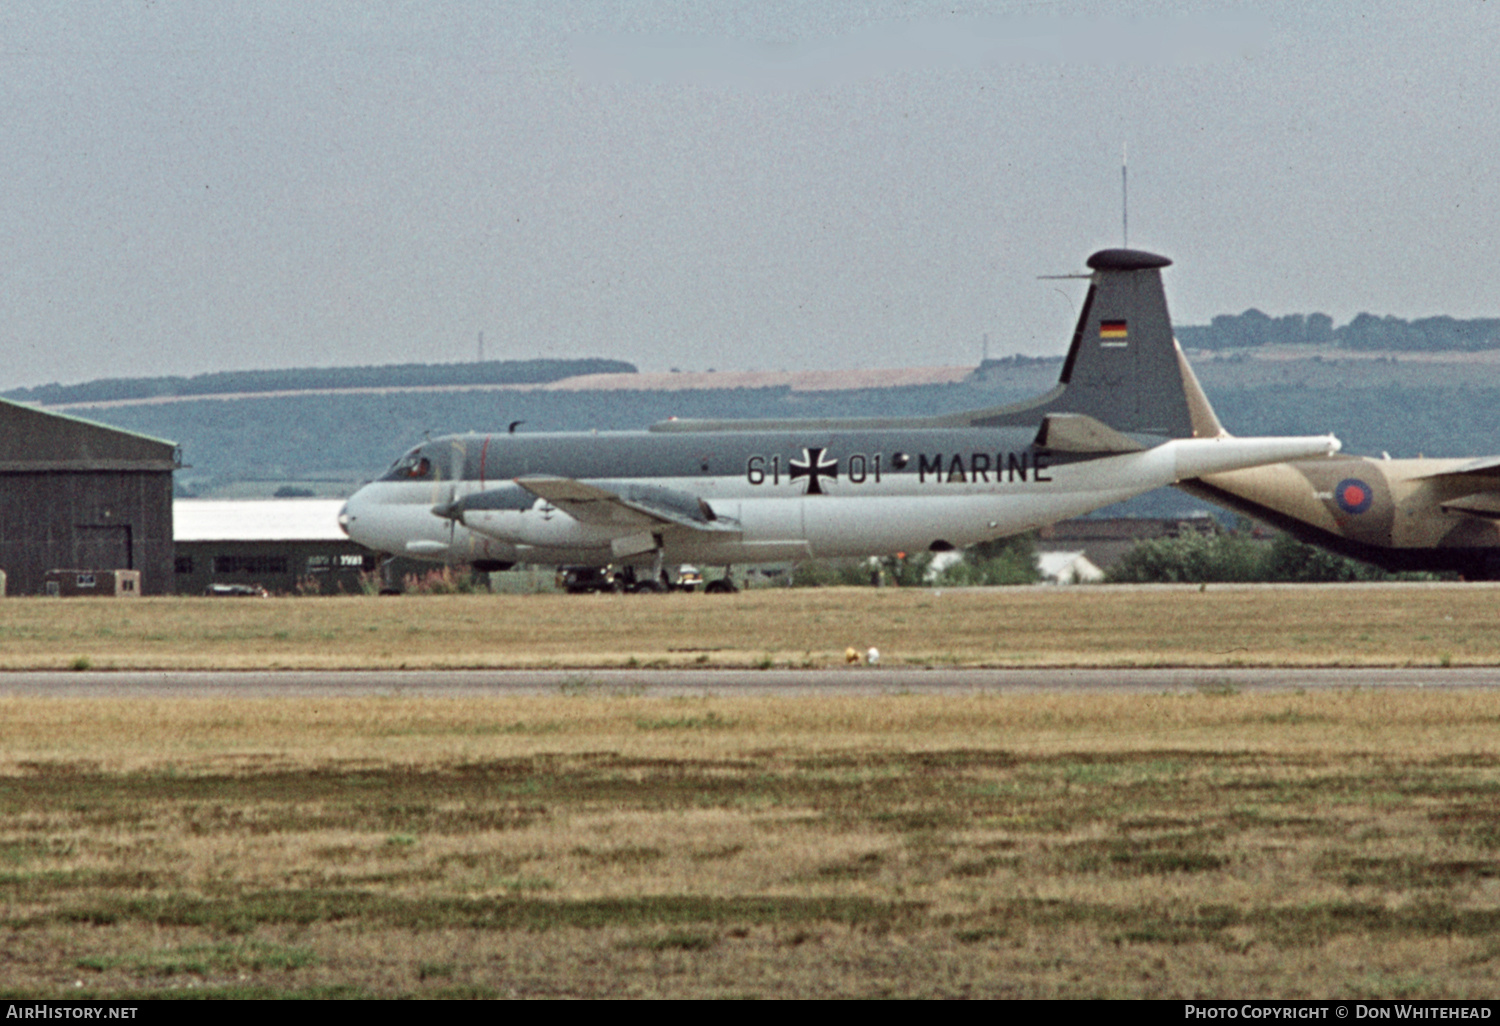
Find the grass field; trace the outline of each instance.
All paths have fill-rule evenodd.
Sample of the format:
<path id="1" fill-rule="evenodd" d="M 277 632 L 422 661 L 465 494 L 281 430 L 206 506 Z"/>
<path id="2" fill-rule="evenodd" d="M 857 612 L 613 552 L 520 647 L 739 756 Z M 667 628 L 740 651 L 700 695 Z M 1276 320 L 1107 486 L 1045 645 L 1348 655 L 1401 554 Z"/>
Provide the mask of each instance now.
<path id="1" fill-rule="evenodd" d="M 735 595 L 600 596 L 484 595 L 207 600 L 199 598 L 109 600 L 7 599 L 0 602 L 0 669 L 139 669 L 718 666 L 820 666 L 841 663 L 846 648 L 879 648 L 888 664 L 946 666 L 1246 666 L 1487 665 L 1500 663 L 1499 588 L 1472 585 L 1324 587 L 1211 586 L 1203 590 L 1158 588 L 828 589 L 751 591 Z"/>
<path id="2" fill-rule="evenodd" d="M 493 996 L 1492 997 L 1500 986 L 1500 696 L 1485 692 L 1432 692 L 812 698 L 664 699 L 576 688 L 558 696 L 501 699 L 0 699 L 0 880 L 6 940 L 0 987 L 8 996 Z"/>
<path id="3" fill-rule="evenodd" d="M 73 601 L 0 601 L 0 659 L 7 668 L 568 666 L 584 668 L 555 695 L 493 698 L 177 699 L 0 698 L 0 896 L 5 934 L 0 991 L 9 996 L 502 996 L 1491 997 L 1500 990 L 1500 693 L 1443 689 L 1240 694 L 1219 685 L 1186 694 L 667 698 L 600 687 L 586 667 L 642 665 L 823 665 L 873 643 L 893 662 L 927 665 L 1450 665 L 1497 663 L 1492 587 L 1405 588 L 1007 589 L 980 592 L 804 591 L 715 596 Z"/>

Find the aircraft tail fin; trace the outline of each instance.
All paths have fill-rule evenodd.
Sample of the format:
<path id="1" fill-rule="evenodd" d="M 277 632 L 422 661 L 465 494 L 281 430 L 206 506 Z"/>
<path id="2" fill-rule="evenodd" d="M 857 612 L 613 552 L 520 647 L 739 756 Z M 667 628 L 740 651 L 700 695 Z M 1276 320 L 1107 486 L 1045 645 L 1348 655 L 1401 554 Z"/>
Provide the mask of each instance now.
<path id="1" fill-rule="evenodd" d="M 971 424 L 999 425 L 1041 413 L 1080 413 L 1123 433 L 1170 437 L 1214 437 L 1225 433 L 1175 341 L 1160 272 L 1171 260 L 1138 250 L 1112 249 L 1095 253 L 1087 260 L 1093 274 L 1057 388 L 1034 403 L 975 413 Z"/>
<path id="2" fill-rule="evenodd" d="M 1228 435 L 1216 415 L 1184 354 L 1173 340 L 1180 371 L 1194 437 L 1220 437 Z"/>

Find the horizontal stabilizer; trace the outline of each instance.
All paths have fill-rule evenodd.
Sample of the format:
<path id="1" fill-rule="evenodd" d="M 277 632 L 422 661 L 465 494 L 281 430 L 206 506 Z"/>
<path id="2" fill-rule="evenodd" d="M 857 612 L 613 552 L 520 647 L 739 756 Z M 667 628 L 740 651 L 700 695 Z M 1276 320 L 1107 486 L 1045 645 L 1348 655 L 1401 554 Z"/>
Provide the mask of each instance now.
<path id="1" fill-rule="evenodd" d="M 1115 453 L 1139 451 L 1146 447 L 1091 417 L 1080 414 L 1050 414 L 1044 417 L 1035 444 L 1039 448 L 1076 453 Z"/>
<path id="2" fill-rule="evenodd" d="M 738 523 L 717 516 L 703 499 L 680 491 L 654 486 L 630 486 L 617 491 L 563 477 L 525 477 L 515 479 L 516 484 L 553 505 L 581 523 L 595 526 L 632 528 L 637 530 L 676 526 L 702 531 L 738 531 Z"/>
<path id="3" fill-rule="evenodd" d="M 1176 480 L 1180 481 L 1211 474 L 1293 460 L 1329 456 L 1339 451 L 1341 444 L 1333 435 L 1297 437 L 1232 437 L 1174 439 L 1159 448 L 1172 450 L 1176 464 Z"/>

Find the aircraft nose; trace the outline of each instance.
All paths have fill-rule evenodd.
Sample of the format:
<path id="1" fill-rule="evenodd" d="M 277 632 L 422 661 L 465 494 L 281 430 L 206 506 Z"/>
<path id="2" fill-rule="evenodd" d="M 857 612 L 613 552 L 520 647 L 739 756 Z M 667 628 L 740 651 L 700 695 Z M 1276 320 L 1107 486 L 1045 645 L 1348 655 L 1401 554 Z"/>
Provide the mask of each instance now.
<path id="1" fill-rule="evenodd" d="M 363 486 L 349 497 L 338 513 L 337 519 L 340 530 L 352 540 L 361 544 L 367 544 L 368 525 L 362 522 L 363 515 L 368 512 L 368 497 Z"/>

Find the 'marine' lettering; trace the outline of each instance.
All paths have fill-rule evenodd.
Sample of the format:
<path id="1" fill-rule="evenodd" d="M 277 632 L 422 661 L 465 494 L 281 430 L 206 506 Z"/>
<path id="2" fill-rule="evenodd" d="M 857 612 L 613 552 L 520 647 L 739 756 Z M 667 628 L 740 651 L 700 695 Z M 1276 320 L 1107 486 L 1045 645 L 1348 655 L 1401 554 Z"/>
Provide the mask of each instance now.
<path id="1" fill-rule="evenodd" d="M 920 454 L 918 458 L 919 481 L 925 483 L 930 474 L 935 482 L 957 483 L 988 483 L 990 471 L 993 467 L 995 481 L 1050 482 L 1053 478 L 1044 473 L 1050 466 L 1044 454 L 1027 452 L 996 453 L 993 458 L 987 453 L 976 452 L 969 455 L 967 467 L 962 454 L 954 454 L 950 457 L 940 454 L 932 455 Z"/>

